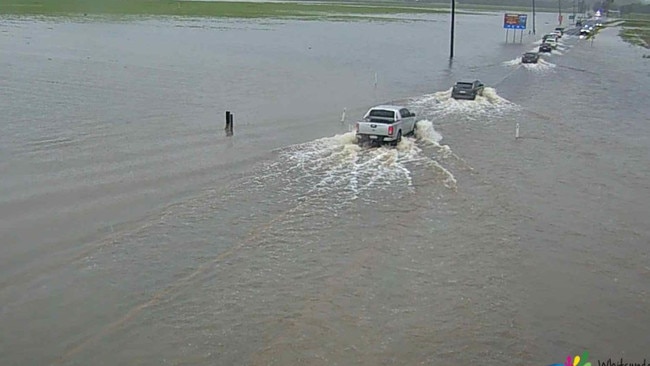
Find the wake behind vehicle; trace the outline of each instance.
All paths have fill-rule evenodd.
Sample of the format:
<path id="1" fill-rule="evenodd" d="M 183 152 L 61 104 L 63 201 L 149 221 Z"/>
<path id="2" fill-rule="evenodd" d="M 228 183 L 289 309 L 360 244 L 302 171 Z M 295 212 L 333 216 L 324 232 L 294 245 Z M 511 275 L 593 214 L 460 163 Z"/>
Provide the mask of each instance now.
<path id="1" fill-rule="evenodd" d="M 538 63 L 539 59 L 539 53 L 535 52 L 527 52 L 522 55 L 521 62 L 525 64 L 528 63 Z"/>
<path id="2" fill-rule="evenodd" d="M 375 143 L 380 144 L 387 142 L 394 146 L 400 142 L 403 136 L 415 134 L 416 126 L 415 114 L 403 106 L 391 105 L 380 105 L 371 108 L 367 111 L 362 120 L 356 123 L 356 136 L 359 143 L 362 144 Z"/>
<path id="3" fill-rule="evenodd" d="M 484 88 L 484 84 L 479 80 L 475 80 L 473 81 L 460 81 L 456 83 L 453 87 L 451 95 L 453 99 L 464 99 L 475 100 L 478 95 L 483 95 Z"/>

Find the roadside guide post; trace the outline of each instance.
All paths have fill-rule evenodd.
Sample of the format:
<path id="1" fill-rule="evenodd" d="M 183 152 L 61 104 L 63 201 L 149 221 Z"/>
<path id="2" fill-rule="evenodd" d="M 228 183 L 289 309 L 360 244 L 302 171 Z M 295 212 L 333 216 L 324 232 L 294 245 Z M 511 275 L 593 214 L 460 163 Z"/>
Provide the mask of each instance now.
<path id="1" fill-rule="evenodd" d="M 225 123 L 226 121 L 225 128 L 226 134 L 228 134 L 230 127 L 230 117 L 231 113 L 230 111 L 226 111 L 225 116 Z"/>
<path id="2" fill-rule="evenodd" d="M 227 136 L 231 136 L 233 135 L 234 113 L 233 115 L 230 111 L 226 111 L 226 122 L 225 131 Z"/>
<path id="3" fill-rule="evenodd" d="M 520 126 L 518 121 L 515 126 L 515 139 L 519 139 L 519 130 Z"/>
<path id="4" fill-rule="evenodd" d="M 377 98 L 377 93 L 378 75 L 376 71 L 374 74 L 374 84 L 373 93 L 374 99 L 376 102 Z"/>

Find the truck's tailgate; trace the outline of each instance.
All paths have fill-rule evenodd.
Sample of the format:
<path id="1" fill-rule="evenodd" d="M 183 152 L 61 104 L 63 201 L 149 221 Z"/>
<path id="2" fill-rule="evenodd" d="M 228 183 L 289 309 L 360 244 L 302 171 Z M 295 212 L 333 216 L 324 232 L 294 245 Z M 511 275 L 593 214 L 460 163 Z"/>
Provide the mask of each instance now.
<path id="1" fill-rule="evenodd" d="M 362 134 L 369 135 L 384 136 L 388 136 L 388 126 L 392 123 L 380 122 L 367 122 L 361 121 L 359 124 L 358 134 Z"/>

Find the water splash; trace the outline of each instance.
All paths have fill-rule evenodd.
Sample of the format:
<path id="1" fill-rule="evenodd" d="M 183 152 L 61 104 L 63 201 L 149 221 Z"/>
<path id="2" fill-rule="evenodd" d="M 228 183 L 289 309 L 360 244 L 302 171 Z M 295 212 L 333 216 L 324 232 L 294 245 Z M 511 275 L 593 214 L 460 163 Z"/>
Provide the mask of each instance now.
<path id="1" fill-rule="evenodd" d="M 519 67 L 517 66 L 521 65 L 521 57 L 517 57 L 517 58 L 511 60 L 505 61 L 503 63 L 504 66 L 513 67 Z"/>
<path id="2" fill-rule="evenodd" d="M 420 114 L 436 116 L 459 115 L 472 120 L 481 120 L 488 116 L 498 116 L 508 112 L 519 108 L 517 105 L 498 95 L 497 90 L 491 87 L 486 87 L 482 96 L 477 96 L 476 100 L 457 100 L 451 97 L 451 89 L 444 91 L 426 95 L 410 100 L 410 105 L 419 110 Z"/>
<path id="3" fill-rule="evenodd" d="M 416 138 L 420 140 L 428 142 L 438 146 L 440 146 L 439 144 L 442 139 L 442 135 L 436 131 L 434 127 L 432 122 L 428 120 L 421 120 L 416 123 Z"/>
<path id="4" fill-rule="evenodd" d="M 541 58 L 540 58 L 537 64 L 522 64 L 522 65 L 525 69 L 530 70 L 534 72 L 546 72 L 551 70 L 555 68 L 557 66 L 556 65 Z"/>
<path id="5" fill-rule="evenodd" d="M 287 200 L 309 200 L 317 204 L 336 210 L 355 200 L 374 202 L 378 196 L 384 197 L 405 194 L 414 190 L 413 181 L 414 168 L 425 166 L 424 173 L 433 174 L 434 181 L 450 189 L 456 190 L 456 179 L 442 161 L 453 155 L 450 147 L 440 143 L 443 137 L 435 129 L 432 122 L 428 120 L 417 121 L 416 135 L 412 137 L 404 137 L 396 147 L 384 146 L 369 148 L 359 146 L 354 131 L 283 148 L 278 151 L 278 158 L 276 162 L 267 166 L 248 182 L 254 187 L 275 185 L 285 192 Z M 422 169 L 417 169 L 418 174 L 423 173 Z M 432 158 L 431 149 L 435 152 Z"/>

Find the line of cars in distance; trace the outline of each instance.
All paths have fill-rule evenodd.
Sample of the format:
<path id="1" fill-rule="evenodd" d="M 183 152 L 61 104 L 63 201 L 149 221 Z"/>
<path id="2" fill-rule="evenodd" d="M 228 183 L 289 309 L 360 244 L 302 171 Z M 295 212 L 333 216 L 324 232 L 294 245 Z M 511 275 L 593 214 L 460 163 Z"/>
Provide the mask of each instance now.
<path id="1" fill-rule="evenodd" d="M 584 39 L 588 37 L 594 32 L 595 28 L 599 28 L 603 26 L 602 20 L 599 18 L 595 18 L 597 19 L 590 20 L 583 23 L 579 32 L 579 38 Z"/>
<path id="2" fill-rule="evenodd" d="M 525 64 L 534 63 L 538 63 L 541 53 L 549 53 L 558 48 L 558 41 L 564 34 L 565 28 L 561 27 L 557 27 L 552 33 L 545 34 L 542 39 L 542 42 L 539 47 L 537 52 L 527 52 L 523 54 L 521 58 L 521 62 Z"/>
<path id="3" fill-rule="evenodd" d="M 402 136 L 415 135 L 417 129 L 415 114 L 403 106 L 395 105 L 379 105 L 369 109 L 361 120 L 356 123 L 356 134 L 357 140 L 361 145 L 390 143 L 394 147 L 401 142 Z M 544 35 L 537 52 L 525 52 L 521 58 L 521 63 L 538 63 L 541 53 L 549 53 L 558 47 L 558 41 L 565 33 L 565 27 L 557 27 L 553 32 Z M 459 81 L 452 87 L 451 96 L 454 99 L 476 100 L 477 96 L 482 96 L 485 88 L 484 84 L 479 80 L 472 81 Z M 581 38 L 592 31 L 596 27 L 601 27 L 602 23 L 597 19 L 594 21 L 590 21 L 583 25 L 580 34 Z"/>
<path id="4" fill-rule="evenodd" d="M 550 53 L 558 47 L 558 40 L 565 34 L 565 28 L 561 27 L 556 27 L 554 32 L 546 34 L 542 37 L 542 42 L 538 48 L 538 52 L 528 52 L 522 55 L 522 63 L 537 63 L 539 60 L 539 55 L 542 53 Z M 603 26 L 602 18 L 598 17 L 585 21 L 576 21 L 576 25 L 581 27 L 578 33 L 580 38 L 584 39 L 590 36 L 595 29 Z"/>

